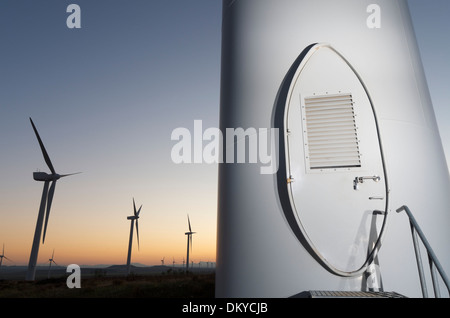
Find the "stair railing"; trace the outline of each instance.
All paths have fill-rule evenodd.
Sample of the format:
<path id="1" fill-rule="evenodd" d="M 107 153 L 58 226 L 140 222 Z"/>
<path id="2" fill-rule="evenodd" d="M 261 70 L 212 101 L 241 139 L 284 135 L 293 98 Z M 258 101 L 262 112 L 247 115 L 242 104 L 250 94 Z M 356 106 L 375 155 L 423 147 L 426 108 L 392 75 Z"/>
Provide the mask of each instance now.
<path id="1" fill-rule="evenodd" d="M 440 292 L 436 270 L 438 271 L 447 288 L 450 295 L 450 282 L 447 276 L 433 251 L 425 236 L 411 212 L 407 206 L 403 206 L 396 210 L 399 213 L 405 211 L 409 218 L 411 228 L 413 243 L 415 251 L 420 281 L 422 292 L 424 298 L 428 298 L 428 293 L 426 285 L 426 281 L 420 251 L 419 241 L 418 240 L 418 235 L 427 251 L 429 264 L 430 268 L 434 292 L 436 298 L 441 298 Z"/>

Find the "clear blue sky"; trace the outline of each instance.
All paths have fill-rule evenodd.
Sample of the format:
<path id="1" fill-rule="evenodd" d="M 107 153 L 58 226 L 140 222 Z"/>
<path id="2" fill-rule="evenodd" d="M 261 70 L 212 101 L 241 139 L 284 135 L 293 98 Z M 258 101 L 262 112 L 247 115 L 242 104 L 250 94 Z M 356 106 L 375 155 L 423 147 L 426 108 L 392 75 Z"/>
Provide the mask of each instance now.
<path id="1" fill-rule="evenodd" d="M 417 0 L 408 0 L 418 42 L 433 104 L 447 160 L 447 165 L 450 166 L 450 35 L 450 1 L 442 0 L 433 0 L 429 1 Z"/>
<path id="2" fill-rule="evenodd" d="M 82 174 L 62 179 L 57 184 L 45 245 L 41 247 L 38 262 L 44 264 L 55 247 L 55 260 L 71 263 L 125 262 L 129 227 L 126 217 L 132 214 L 132 198 L 143 205 L 140 222 L 141 250 L 134 250 L 132 261 L 156 265 L 162 257 L 180 262 L 186 251 L 187 212 L 195 232 L 192 258 L 196 261 L 215 260 L 217 165 L 174 165 L 170 156 L 172 146 L 171 133 L 177 127 L 193 128 L 194 120 L 203 119 L 203 128 L 219 126 L 221 19 L 221 1 L 217 0 L 77 0 L 53 0 L 41 1 L 1 0 L 0 7 L 0 244 L 5 242 L 7 255 L 18 264 L 27 264 L 42 190 L 42 183 L 32 180 L 32 173 L 37 170 L 48 171 L 28 119 L 33 118 L 56 169 L 61 174 L 82 171 Z M 409 0 L 410 6 L 425 69 L 446 153 L 450 158 L 450 37 L 450 2 L 446 0 Z M 68 29 L 66 25 L 66 7 L 75 2 L 81 7 L 81 29 Z"/>

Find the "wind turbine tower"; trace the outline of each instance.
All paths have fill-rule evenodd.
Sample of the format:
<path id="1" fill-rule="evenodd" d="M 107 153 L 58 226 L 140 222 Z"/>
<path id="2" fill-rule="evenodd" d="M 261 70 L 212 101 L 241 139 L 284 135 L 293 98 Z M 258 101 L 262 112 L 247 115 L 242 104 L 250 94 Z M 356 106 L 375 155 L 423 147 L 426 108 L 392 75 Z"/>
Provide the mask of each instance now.
<path id="1" fill-rule="evenodd" d="M 52 264 L 53 262 L 56 266 L 57 264 L 54 260 L 54 248 L 53 250 L 52 256 L 49 260 L 49 267 L 48 274 L 48 278 L 50 278 L 50 273 Z"/>
<path id="2" fill-rule="evenodd" d="M 54 194 L 56 183 L 60 178 L 76 174 L 78 173 L 67 174 L 63 175 L 57 174 L 35 126 L 31 118 L 30 121 L 40 146 L 45 161 L 51 172 L 51 174 L 43 172 L 34 172 L 33 175 L 34 180 L 44 182 L 43 190 L 35 232 L 34 238 L 27 271 L 26 279 L 31 281 L 35 279 L 36 266 L 43 224 L 44 224 L 44 231 L 42 239 L 42 243 L 44 244 L 51 206 Z M 45 213 L 45 225 L 44 222 L 44 211 Z"/>
<path id="3" fill-rule="evenodd" d="M 197 232 L 192 232 L 189 216 L 188 214 L 188 222 L 189 232 L 185 232 L 185 235 L 187 235 L 187 256 L 186 267 L 186 271 L 188 271 L 189 267 L 189 252 L 190 248 L 192 251 L 192 235 L 196 233 Z"/>
<path id="4" fill-rule="evenodd" d="M 132 221 L 131 222 L 130 231 L 129 244 L 127 260 L 127 275 L 131 274 L 130 273 L 130 266 L 131 256 L 133 236 L 134 224 L 136 221 L 136 232 L 137 236 L 138 248 L 139 250 L 139 239 L 138 222 L 140 211 L 141 211 L 142 205 L 140 206 L 139 210 L 136 210 L 136 207 L 135 202 L 133 197 L 134 216 L 128 216 L 127 219 Z"/>
<path id="5" fill-rule="evenodd" d="M 2 254 L 0 256 L 0 270 L 2 265 L 3 259 L 4 258 L 7 260 L 11 261 L 11 260 L 7 258 L 4 254 L 4 243 L 3 245 Z"/>

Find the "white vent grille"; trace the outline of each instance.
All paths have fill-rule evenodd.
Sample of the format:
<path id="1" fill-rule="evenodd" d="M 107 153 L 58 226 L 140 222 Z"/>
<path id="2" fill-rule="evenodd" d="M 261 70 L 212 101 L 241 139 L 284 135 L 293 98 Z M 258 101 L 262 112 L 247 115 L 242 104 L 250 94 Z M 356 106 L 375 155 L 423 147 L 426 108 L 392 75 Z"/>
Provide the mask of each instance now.
<path id="1" fill-rule="evenodd" d="M 307 147 L 306 151 L 310 169 L 333 169 L 342 168 L 361 167 L 359 146 L 352 95 L 350 94 L 341 94 L 337 95 L 333 95 L 313 96 L 305 98 L 304 117 L 306 124 L 306 143 Z"/>

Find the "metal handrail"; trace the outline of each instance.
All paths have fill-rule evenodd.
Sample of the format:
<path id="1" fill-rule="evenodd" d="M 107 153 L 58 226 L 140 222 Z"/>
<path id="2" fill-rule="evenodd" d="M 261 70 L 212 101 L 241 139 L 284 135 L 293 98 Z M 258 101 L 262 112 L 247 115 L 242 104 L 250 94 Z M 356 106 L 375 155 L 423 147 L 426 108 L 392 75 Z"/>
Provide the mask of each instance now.
<path id="1" fill-rule="evenodd" d="M 433 286 L 435 297 L 440 298 L 440 293 L 437 276 L 436 269 L 439 273 L 446 286 L 450 295 L 450 282 L 447 276 L 433 251 L 425 236 L 411 212 L 407 206 L 403 206 L 396 210 L 398 213 L 404 211 L 406 212 L 409 217 L 413 241 L 416 257 L 419 272 L 419 276 L 422 290 L 423 297 L 428 299 L 428 294 L 423 267 L 422 260 L 419 247 L 417 234 L 421 240 L 427 251 L 431 274 Z"/>

